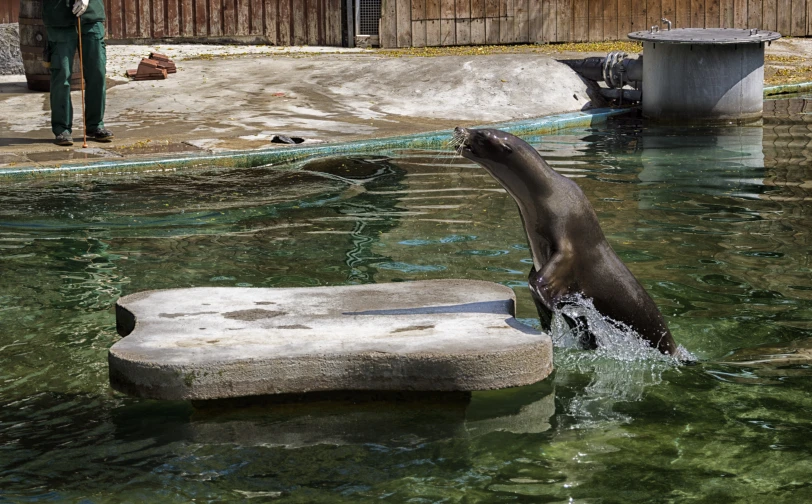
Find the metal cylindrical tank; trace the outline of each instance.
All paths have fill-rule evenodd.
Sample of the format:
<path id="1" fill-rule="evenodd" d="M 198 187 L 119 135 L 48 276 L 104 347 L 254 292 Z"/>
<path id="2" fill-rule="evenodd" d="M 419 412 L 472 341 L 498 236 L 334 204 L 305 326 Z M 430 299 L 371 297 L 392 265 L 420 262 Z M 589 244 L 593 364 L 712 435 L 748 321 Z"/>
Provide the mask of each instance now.
<path id="1" fill-rule="evenodd" d="M 651 119 L 672 122 L 746 122 L 761 119 L 763 103 L 764 43 L 780 38 L 777 32 L 735 29 L 686 29 L 655 30 L 630 33 L 629 38 L 643 41 L 644 60 L 642 85 L 642 108 L 644 116 Z"/>

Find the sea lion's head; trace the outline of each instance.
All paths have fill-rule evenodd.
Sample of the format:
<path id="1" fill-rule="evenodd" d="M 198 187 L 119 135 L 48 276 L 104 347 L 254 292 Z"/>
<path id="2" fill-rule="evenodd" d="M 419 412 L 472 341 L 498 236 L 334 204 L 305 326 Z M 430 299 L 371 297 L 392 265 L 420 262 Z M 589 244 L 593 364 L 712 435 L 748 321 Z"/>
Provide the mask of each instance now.
<path id="1" fill-rule="evenodd" d="M 503 131 L 492 129 L 473 129 L 457 127 L 454 131 L 454 142 L 459 145 L 458 151 L 462 156 L 485 166 L 492 164 L 498 164 L 502 165 L 506 163 L 506 159 L 514 153 L 513 143 L 517 137 Z"/>
<path id="2" fill-rule="evenodd" d="M 523 140 L 509 133 L 494 129 L 473 129 L 457 127 L 454 131 L 454 142 L 460 155 L 482 166 L 493 177 L 518 201 L 526 197 L 527 186 L 531 184 L 531 177 L 543 162 L 535 149 Z"/>

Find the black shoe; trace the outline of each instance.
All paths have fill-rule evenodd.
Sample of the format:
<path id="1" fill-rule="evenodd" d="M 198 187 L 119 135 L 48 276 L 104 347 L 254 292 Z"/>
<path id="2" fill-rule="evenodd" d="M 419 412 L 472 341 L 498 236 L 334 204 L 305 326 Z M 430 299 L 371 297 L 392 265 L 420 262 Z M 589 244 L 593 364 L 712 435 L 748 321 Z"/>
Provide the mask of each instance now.
<path id="1" fill-rule="evenodd" d="M 72 139 L 71 132 L 66 130 L 56 136 L 55 140 L 55 144 L 61 146 L 70 146 L 74 144 Z"/>
<path id="2" fill-rule="evenodd" d="M 105 128 L 100 128 L 93 131 L 88 132 L 87 135 L 88 138 L 101 142 L 111 142 L 114 138 L 114 134 L 109 130 Z"/>

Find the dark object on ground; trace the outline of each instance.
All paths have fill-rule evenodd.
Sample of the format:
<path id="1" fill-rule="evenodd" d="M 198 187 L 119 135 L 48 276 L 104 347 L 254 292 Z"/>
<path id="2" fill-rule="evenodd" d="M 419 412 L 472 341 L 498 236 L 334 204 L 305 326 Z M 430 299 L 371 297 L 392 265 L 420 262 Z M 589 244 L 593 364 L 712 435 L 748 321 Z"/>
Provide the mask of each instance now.
<path id="1" fill-rule="evenodd" d="M 127 76 L 134 80 L 159 80 L 166 79 L 168 74 L 177 72 L 175 64 L 166 56 L 162 54 L 152 52 L 149 57 L 141 60 L 137 69 L 133 69 L 127 70 Z"/>
<path id="2" fill-rule="evenodd" d="M 304 139 L 299 137 L 290 137 L 282 135 L 274 135 L 271 140 L 272 143 L 296 144 L 304 143 Z"/>

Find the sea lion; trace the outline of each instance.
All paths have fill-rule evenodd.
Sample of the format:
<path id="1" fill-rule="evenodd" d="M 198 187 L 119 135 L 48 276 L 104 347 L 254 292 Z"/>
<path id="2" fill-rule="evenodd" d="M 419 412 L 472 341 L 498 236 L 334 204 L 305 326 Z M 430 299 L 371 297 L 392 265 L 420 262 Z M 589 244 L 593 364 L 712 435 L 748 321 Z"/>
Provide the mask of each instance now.
<path id="1" fill-rule="evenodd" d="M 666 355 L 676 356 L 677 346 L 662 315 L 652 299 L 607 242 L 592 205 L 577 184 L 553 170 L 533 147 L 514 135 L 499 130 L 455 128 L 454 135 L 460 154 L 485 168 L 505 189 L 517 203 L 529 244 L 534 265 L 528 278 L 529 286 L 543 325 L 548 330 L 552 313 L 576 293 L 592 300 L 595 308 L 603 315 L 628 326 L 650 345 Z M 581 343 L 588 347 L 595 348 L 594 334 Z M 568 321 L 572 327 L 576 321 Z"/>

